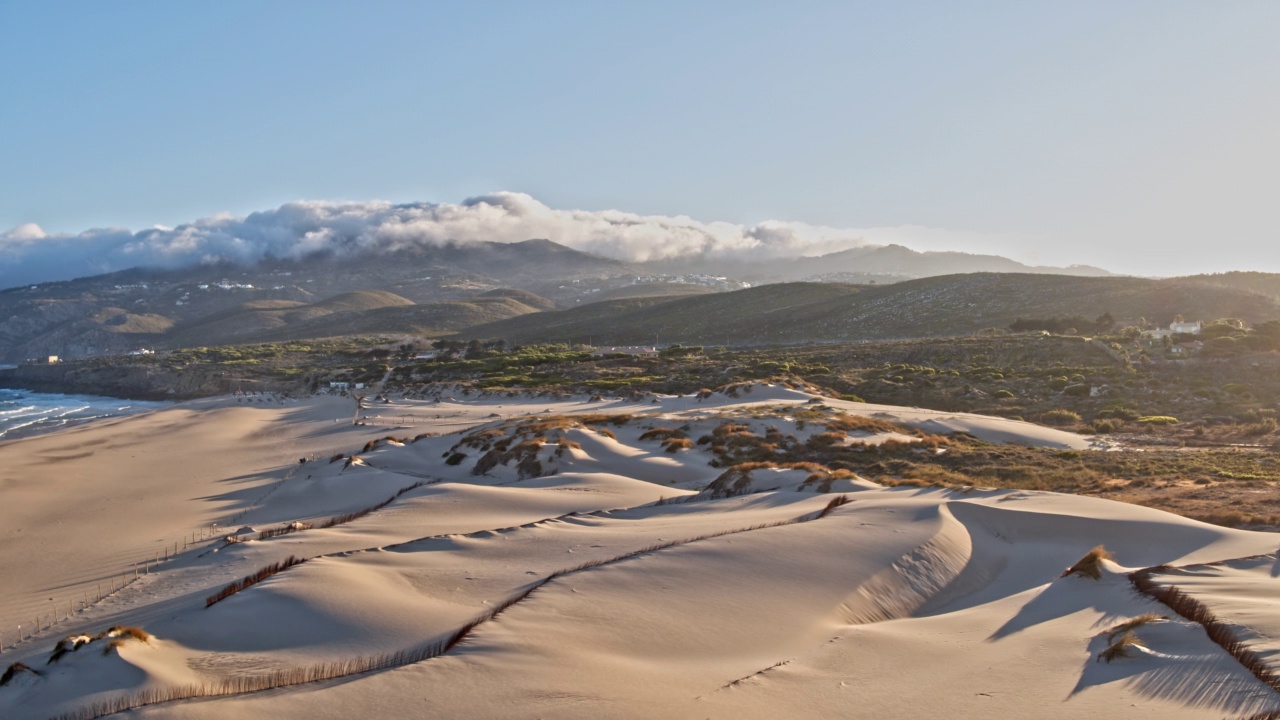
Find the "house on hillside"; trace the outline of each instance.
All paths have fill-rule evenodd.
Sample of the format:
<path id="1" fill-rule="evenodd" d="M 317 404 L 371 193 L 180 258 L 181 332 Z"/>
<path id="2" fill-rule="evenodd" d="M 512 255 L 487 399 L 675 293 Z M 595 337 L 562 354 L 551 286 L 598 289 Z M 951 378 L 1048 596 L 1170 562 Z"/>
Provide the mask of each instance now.
<path id="1" fill-rule="evenodd" d="M 1190 322 L 1183 321 L 1180 315 L 1174 321 L 1170 323 L 1167 329 L 1157 329 L 1148 333 L 1150 337 L 1160 339 L 1178 334 L 1199 334 L 1202 329 L 1202 324 L 1200 321 Z"/>

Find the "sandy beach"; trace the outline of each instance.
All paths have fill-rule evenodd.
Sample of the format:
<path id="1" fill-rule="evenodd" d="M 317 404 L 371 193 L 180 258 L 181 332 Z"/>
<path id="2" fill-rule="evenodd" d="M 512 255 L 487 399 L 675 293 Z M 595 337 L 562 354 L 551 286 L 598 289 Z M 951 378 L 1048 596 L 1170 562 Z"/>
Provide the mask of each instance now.
<path id="1" fill-rule="evenodd" d="M 1089 448 L 1090 438 L 999 418 L 842 402 L 778 386 L 757 386 L 737 397 L 649 396 L 633 400 L 444 392 L 439 397 L 374 404 L 353 426 L 353 402 L 337 396 L 253 403 L 221 397 L 0 444 L 0 669 L 21 662 L 0 691 L 0 715 L 6 718 L 97 717 L 123 707 L 135 718 L 564 717 L 1086 717 L 1239 718 L 1280 709 L 1280 692 L 1257 667 L 1279 670 L 1274 639 L 1276 535 L 1211 526 L 1152 509 L 1098 499 L 1041 492 L 897 486 L 785 467 L 763 467 L 725 479 L 700 439 L 722 431 L 807 437 L 824 431 L 819 415 L 884 419 L 895 432 L 847 432 L 848 443 L 913 442 L 922 433 L 965 431 L 985 440 L 1071 449 Z M 1183 588 L 1255 650 L 1261 664 L 1251 669 L 1196 622 L 1136 587 L 1130 573 L 1158 566 L 1151 582 Z M 1062 573 L 1099 544 L 1113 554 L 1085 573 Z M 289 564 L 213 601 L 219 590 L 276 563 Z M 1150 614 L 1109 658 L 1117 626 Z M 142 628 L 146 634 L 104 634 L 114 626 Z"/>

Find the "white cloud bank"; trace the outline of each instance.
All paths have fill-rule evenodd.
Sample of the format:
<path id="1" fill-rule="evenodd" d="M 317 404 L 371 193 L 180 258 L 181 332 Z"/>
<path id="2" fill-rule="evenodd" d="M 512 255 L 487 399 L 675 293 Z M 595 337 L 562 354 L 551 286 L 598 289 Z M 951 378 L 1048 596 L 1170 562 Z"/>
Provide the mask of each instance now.
<path id="1" fill-rule="evenodd" d="M 173 228 L 158 227 L 137 232 L 120 229 L 95 229 L 76 234 L 47 234 L 31 223 L 0 234 L 0 288 L 77 277 L 140 266 L 173 267 L 221 261 L 252 263 L 265 258 L 300 258 L 318 252 L 349 253 L 393 250 L 420 245 L 481 241 L 513 242 L 542 237 L 581 250 L 630 261 L 670 259 L 688 256 L 758 258 L 824 254 L 869 243 L 869 235 L 884 235 L 882 242 L 942 232 L 919 228 L 874 231 L 834 228 L 771 220 L 751 227 L 725 222 L 703 222 L 684 216 L 648 216 L 612 210 L 593 211 L 553 209 L 523 193 L 500 192 L 471 198 L 455 204 L 364 202 L 353 203 L 297 202 L 243 217 L 217 215 Z"/>

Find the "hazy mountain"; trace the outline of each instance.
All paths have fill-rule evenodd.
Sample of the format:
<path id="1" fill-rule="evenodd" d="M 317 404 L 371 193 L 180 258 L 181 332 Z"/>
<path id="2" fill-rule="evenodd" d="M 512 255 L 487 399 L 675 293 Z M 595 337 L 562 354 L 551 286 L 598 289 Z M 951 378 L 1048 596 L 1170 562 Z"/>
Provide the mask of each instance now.
<path id="1" fill-rule="evenodd" d="M 87 278 L 0 290 L 0 363 L 53 354 L 70 357 L 116 353 L 154 345 L 201 344 L 267 336 L 297 336 L 293 330 L 270 331 L 296 325 L 298 332 L 332 334 L 325 326 L 389 305 L 432 304 L 465 299 L 503 288 L 518 288 L 537 294 L 533 309 L 548 301 L 571 305 L 604 288 L 628 285 L 640 271 L 625 263 L 574 250 L 542 239 L 515 243 L 475 243 L 413 247 L 398 251 L 349 255 L 319 255 L 300 260 L 267 260 L 248 267 L 224 263 L 169 270 L 139 268 Z M 456 319 L 442 320 L 443 308 L 435 310 L 382 311 L 382 318 L 398 318 L 379 327 L 404 327 L 443 332 L 459 329 Z M 488 310 L 469 307 L 464 315 L 479 323 L 520 311 L 510 297 L 480 301 Z"/>
<path id="2" fill-rule="evenodd" d="M 250 266 L 216 264 L 170 270 L 140 269 L 0 291 L 0 363 L 53 354 L 69 357 L 119 353 L 141 348 L 265 341 L 350 334 L 449 335 L 502 337 L 521 342 L 562 339 L 651 343 L 655 332 L 663 342 L 771 342 L 951 334 L 1007 325 L 1019 316 L 1092 315 L 1110 312 L 1119 319 L 1234 316 L 1252 320 L 1275 318 L 1280 276 L 1246 273 L 1167 280 L 1116 277 L 1096 268 L 1074 267 L 1075 277 L 1025 266 L 1005 258 L 959 253 L 919 253 L 900 246 L 863 247 L 814 258 L 757 262 L 696 260 L 677 264 L 628 263 L 574 250 L 544 239 L 513 243 L 461 243 L 350 255 L 316 255 L 300 260 L 269 259 Z M 742 285 L 742 277 L 780 279 L 795 277 L 856 280 L 857 284 L 819 283 L 768 285 L 734 293 L 718 292 Z M 958 269 L 983 269 L 983 273 L 938 275 Z"/>
<path id="3" fill-rule="evenodd" d="M 1095 267 L 1079 265 L 1062 268 L 1029 266 L 1000 256 L 949 252 L 920 252 L 898 245 L 859 247 L 815 257 L 782 258 L 769 260 L 697 259 L 675 262 L 646 263 L 645 268 L 664 273 L 697 271 L 731 276 L 758 282 L 777 282 L 818 279 L 881 283 L 949 274 L 984 272 L 1049 274 L 1087 276 L 1112 276 L 1111 272 Z"/>

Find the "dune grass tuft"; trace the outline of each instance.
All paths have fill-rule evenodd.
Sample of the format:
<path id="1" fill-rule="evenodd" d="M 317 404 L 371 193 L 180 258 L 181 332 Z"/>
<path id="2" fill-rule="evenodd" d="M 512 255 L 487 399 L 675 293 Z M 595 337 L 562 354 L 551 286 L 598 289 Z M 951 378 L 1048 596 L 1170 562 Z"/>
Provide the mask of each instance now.
<path id="1" fill-rule="evenodd" d="M 126 638 L 133 638 L 144 642 L 148 642 L 153 638 L 150 634 L 141 628 L 134 626 L 118 627 L 114 629 L 117 637 Z"/>
<path id="2" fill-rule="evenodd" d="M 675 453 L 681 450 L 685 450 L 692 449 L 694 445 L 693 441 L 687 438 L 671 438 L 663 443 L 663 448 L 668 453 Z"/>
<path id="3" fill-rule="evenodd" d="M 683 430 L 671 428 L 653 428 L 642 433 L 638 438 L 640 441 L 657 440 L 662 441 L 677 438 L 684 438 L 688 436 Z"/>
<path id="4" fill-rule="evenodd" d="M 1072 566 L 1063 572 L 1060 577 L 1066 577 L 1070 575 L 1081 575 L 1090 577 L 1096 580 L 1101 580 L 1102 560 L 1110 560 L 1113 556 L 1101 544 L 1093 548 L 1083 557 Z"/>
<path id="5" fill-rule="evenodd" d="M 820 519 L 825 517 L 839 507 L 847 504 L 851 502 L 847 495 L 841 495 L 833 498 L 827 504 L 818 514 L 816 519 Z"/>
<path id="6" fill-rule="evenodd" d="M 20 673 L 26 672 L 38 676 L 41 674 L 21 662 L 15 662 L 10 665 L 0 677 L 0 687 L 6 686 Z"/>
<path id="7" fill-rule="evenodd" d="M 68 643 L 68 639 L 59 640 L 45 664 L 53 664 L 57 662 L 66 654 L 72 650 L 76 645 Z"/>
<path id="8" fill-rule="evenodd" d="M 81 634 L 73 634 L 59 640 L 47 661 L 47 664 L 53 664 L 66 654 L 77 650 L 82 646 L 94 641 L 96 638 Z"/>
<path id="9" fill-rule="evenodd" d="M 1141 642 L 1137 635 L 1131 630 L 1125 630 L 1118 639 L 1111 641 L 1109 646 L 1100 653 L 1096 660 L 1110 663 L 1114 660 L 1124 657 L 1130 657 L 1133 648 L 1142 647 Z"/>
<path id="10" fill-rule="evenodd" d="M 1108 642 L 1114 641 L 1115 637 L 1151 623 L 1168 620 L 1167 616 L 1156 613 L 1147 613 L 1116 625 L 1107 631 L 1107 636 Z"/>

